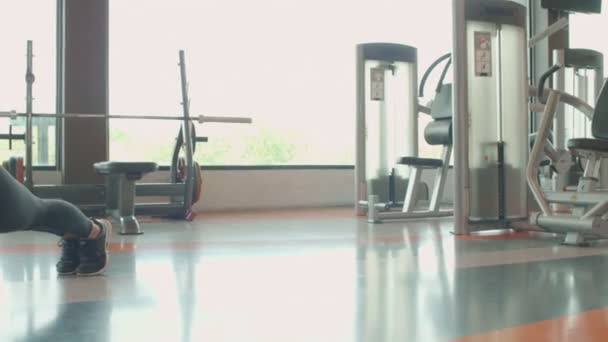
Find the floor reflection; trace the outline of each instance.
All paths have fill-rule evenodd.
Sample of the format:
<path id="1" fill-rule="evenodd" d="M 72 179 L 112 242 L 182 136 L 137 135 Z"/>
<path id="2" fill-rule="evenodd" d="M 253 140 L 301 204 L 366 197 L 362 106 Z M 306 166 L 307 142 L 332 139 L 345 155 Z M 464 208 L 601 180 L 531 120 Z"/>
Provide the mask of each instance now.
<path id="1" fill-rule="evenodd" d="M 224 232 L 215 227 L 212 242 L 202 232 L 149 234 L 112 256 L 112 266 L 106 277 L 86 278 L 57 278 L 54 268 L 56 253 L 16 254 L 0 256 L 0 341 L 265 341 L 355 341 L 359 342 L 438 341 L 549 319 L 572 313 L 608 306 L 608 298 L 603 294 L 608 278 L 603 271 L 608 265 L 606 254 L 528 262 L 508 262 L 539 251 L 562 252 L 548 248 L 546 241 L 527 239 L 465 240 L 451 235 L 449 221 L 441 220 L 401 223 L 373 226 L 362 220 L 335 221 L 319 228 L 317 220 L 306 230 L 304 224 L 285 225 L 285 232 L 263 225 L 247 228 L 247 239 L 237 240 L 243 224 L 227 225 Z M 163 244 L 159 237 L 175 239 Z M 573 320 L 568 323 L 575 327 L 579 322 Z M 489 255 L 494 259 L 489 263 L 485 262 Z"/>
<path id="2" fill-rule="evenodd" d="M 427 231 L 421 232 L 410 229 L 398 229 L 402 237 L 401 243 L 374 243 L 376 231 L 372 226 L 365 232 L 371 242 L 366 247 L 358 249 L 359 271 L 361 277 L 359 293 L 361 302 L 359 319 L 362 323 L 360 331 L 361 341 L 433 341 L 446 336 L 442 332 L 449 329 L 450 321 L 445 319 L 445 313 L 451 312 L 453 307 L 454 263 L 454 239 L 441 239 L 442 232 L 439 222 L 434 222 L 427 226 Z"/>

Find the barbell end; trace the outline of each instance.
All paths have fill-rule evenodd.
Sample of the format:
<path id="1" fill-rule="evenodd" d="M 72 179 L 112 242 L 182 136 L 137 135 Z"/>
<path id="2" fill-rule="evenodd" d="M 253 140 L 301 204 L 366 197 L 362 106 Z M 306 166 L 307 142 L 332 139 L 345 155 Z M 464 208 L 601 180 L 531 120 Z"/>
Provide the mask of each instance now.
<path id="1" fill-rule="evenodd" d="M 235 123 L 250 124 L 254 121 L 250 118 L 244 117 L 222 117 L 198 115 L 198 122 L 202 124 L 203 123 L 207 122 L 224 123 Z"/>

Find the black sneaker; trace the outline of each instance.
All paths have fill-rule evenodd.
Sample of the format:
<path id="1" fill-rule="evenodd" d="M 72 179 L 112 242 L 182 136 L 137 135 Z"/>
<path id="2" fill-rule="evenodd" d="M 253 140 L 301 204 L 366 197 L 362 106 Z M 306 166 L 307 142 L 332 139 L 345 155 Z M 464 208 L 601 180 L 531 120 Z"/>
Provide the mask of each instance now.
<path id="1" fill-rule="evenodd" d="M 75 274 L 80 263 L 79 254 L 79 239 L 63 239 L 58 243 L 62 248 L 62 252 L 61 257 L 59 261 L 56 265 L 56 269 L 59 275 L 71 275 Z"/>
<path id="2" fill-rule="evenodd" d="M 100 233 L 97 239 L 93 240 L 85 239 L 80 239 L 79 253 L 80 263 L 77 269 L 77 274 L 81 276 L 91 276 L 103 273 L 109 263 L 109 253 L 108 249 L 110 241 L 112 226 L 110 222 L 106 220 L 98 220 L 92 219 L 101 229 Z"/>

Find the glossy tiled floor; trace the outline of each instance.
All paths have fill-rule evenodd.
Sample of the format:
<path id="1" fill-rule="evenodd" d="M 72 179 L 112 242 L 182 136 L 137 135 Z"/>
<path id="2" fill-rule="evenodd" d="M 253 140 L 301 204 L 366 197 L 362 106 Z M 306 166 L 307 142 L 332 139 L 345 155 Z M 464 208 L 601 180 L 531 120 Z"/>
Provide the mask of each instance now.
<path id="1" fill-rule="evenodd" d="M 372 226 L 352 215 L 352 209 L 316 210 L 202 215 L 194 222 L 144 223 L 145 235 L 137 237 L 114 237 L 112 264 L 105 276 L 92 278 L 57 277 L 53 268 L 59 251 L 54 237 L 36 233 L 21 233 L 0 235 L 0 341 L 291 341 L 494 341 L 514 341 L 605 340 L 608 333 L 608 246 L 577 248 L 561 246 L 553 239 L 518 234 L 494 237 L 458 238 L 450 234 L 450 219 L 392 223 Z"/>

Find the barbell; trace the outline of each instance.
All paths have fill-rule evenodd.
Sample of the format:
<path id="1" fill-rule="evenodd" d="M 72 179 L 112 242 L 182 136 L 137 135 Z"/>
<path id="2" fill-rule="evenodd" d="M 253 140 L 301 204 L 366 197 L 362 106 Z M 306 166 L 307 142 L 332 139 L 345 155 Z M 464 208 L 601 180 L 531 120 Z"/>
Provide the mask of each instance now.
<path id="1" fill-rule="evenodd" d="M 186 118 L 182 116 L 164 116 L 142 115 L 123 115 L 101 114 L 67 113 L 63 114 L 43 113 L 33 113 L 28 115 L 27 113 L 19 113 L 15 111 L 5 111 L 0 113 L 0 118 L 7 118 L 16 119 L 21 117 L 48 118 L 96 118 L 119 119 L 153 120 L 171 120 L 182 121 Z M 211 116 L 199 115 L 197 116 L 187 118 L 187 120 L 196 121 L 201 124 L 206 122 L 225 123 L 235 123 L 252 124 L 252 118 L 242 117 L 233 117 Z"/>

